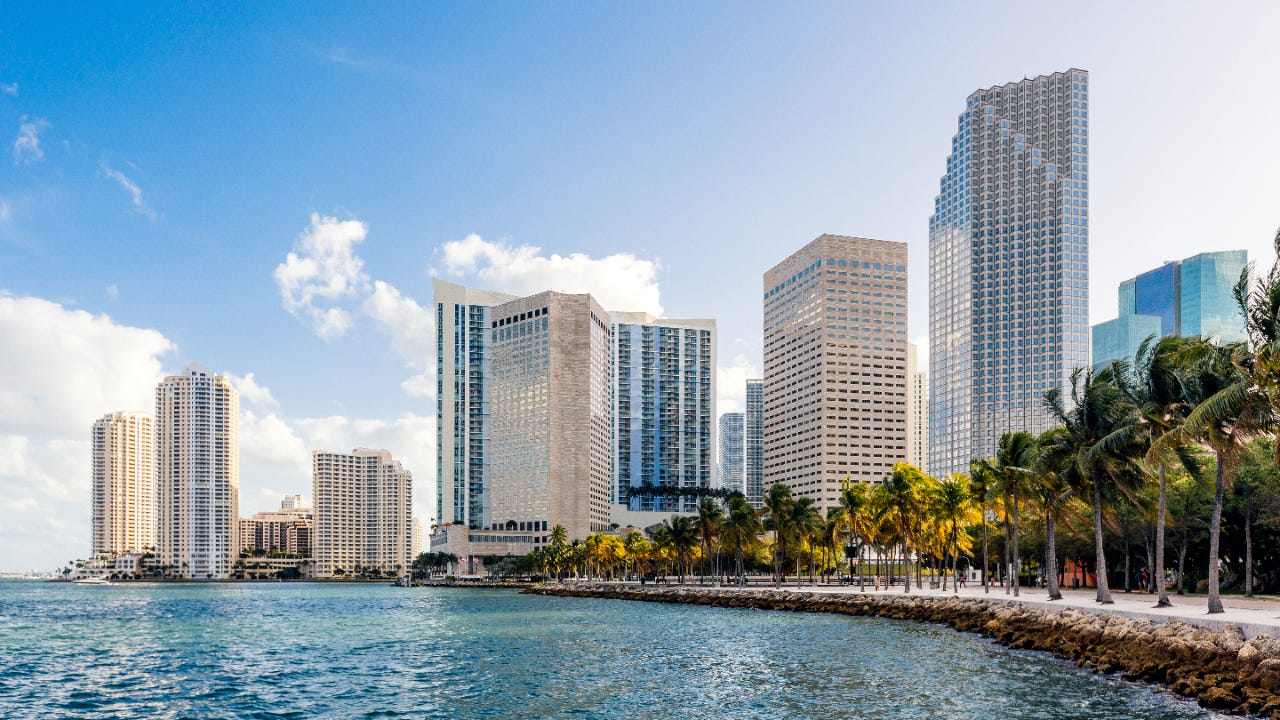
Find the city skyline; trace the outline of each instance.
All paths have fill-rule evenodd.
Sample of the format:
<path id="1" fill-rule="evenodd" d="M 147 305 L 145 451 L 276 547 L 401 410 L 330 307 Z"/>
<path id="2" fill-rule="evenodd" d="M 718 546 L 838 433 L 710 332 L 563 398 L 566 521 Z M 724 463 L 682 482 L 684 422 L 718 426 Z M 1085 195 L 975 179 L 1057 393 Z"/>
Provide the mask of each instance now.
<path id="1" fill-rule="evenodd" d="M 744 409 L 743 380 L 761 375 L 758 274 L 820 232 L 906 240 L 912 272 L 909 339 L 927 336 L 926 223 L 960 100 L 975 89 L 1074 66 L 1087 69 L 1099 115 L 1091 118 L 1090 323 L 1111 318 L 1115 285 L 1167 259 L 1245 247 L 1256 262 L 1268 263 L 1280 181 L 1261 172 L 1280 158 L 1273 128 L 1278 101 L 1261 92 L 1280 53 L 1266 37 L 1280 10 L 1261 5 L 1206 10 L 1149 5 L 1083 10 L 1066 19 L 1035 8 L 1014 21 L 999 10 L 808 7 L 786 12 L 711 5 L 698 8 L 556 10 L 517 7 L 491 16 L 438 8 L 411 8 L 391 32 L 367 9 L 315 18 L 279 9 L 142 14 L 125 9 L 20 8 L 0 22 L 12 50 L 0 69 L 0 129 L 10 151 L 0 183 L 0 337 L 9 349 L 0 386 L 0 543 L 15 549 L 10 569 L 46 568 L 82 555 L 89 546 L 90 426 L 102 413 L 148 409 L 156 382 L 195 360 L 230 378 L 241 394 L 241 504 L 246 516 L 308 486 L 312 448 L 386 447 L 420 478 L 414 515 L 434 515 L 435 429 L 434 319 L 427 310 L 432 276 L 518 295 L 549 289 L 597 294 L 603 306 L 719 321 L 719 413 Z M 1007 30 L 1031 21 L 1047 29 L 960 64 L 948 61 L 976 31 Z M 492 42 L 509 48 L 500 60 L 475 48 Z M 1234 131 L 1208 133 L 1226 109 Z M 1194 43 L 1210 58 L 1193 60 L 1176 49 Z M 1177 174 L 1177 186 L 1150 180 Z"/>

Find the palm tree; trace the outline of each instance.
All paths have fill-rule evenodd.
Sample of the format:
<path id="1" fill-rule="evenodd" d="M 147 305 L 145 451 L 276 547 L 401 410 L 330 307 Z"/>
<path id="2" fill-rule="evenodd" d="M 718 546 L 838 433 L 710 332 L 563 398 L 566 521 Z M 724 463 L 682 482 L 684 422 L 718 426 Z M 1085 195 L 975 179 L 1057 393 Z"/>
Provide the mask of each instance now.
<path id="1" fill-rule="evenodd" d="M 789 486 L 781 483 L 776 483 L 770 487 L 765 496 L 763 509 L 766 514 L 764 528 L 774 533 L 773 560 L 775 587 L 780 588 L 783 580 L 785 550 L 787 538 L 791 527 L 791 513 L 794 502 Z"/>
<path id="2" fill-rule="evenodd" d="M 685 576 L 693 550 L 699 546 L 699 540 L 695 518 L 691 516 L 672 515 L 669 519 L 664 520 L 659 530 L 662 534 L 666 544 L 674 553 L 677 565 L 678 584 L 684 584 Z"/>
<path id="3" fill-rule="evenodd" d="M 1082 484 L 1075 480 L 1078 470 L 1073 460 L 1071 444 L 1067 433 L 1061 429 L 1052 429 L 1042 434 L 1037 440 L 1037 450 L 1034 462 L 1034 479 L 1030 491 L 1039 502 L 1044 514 L 1046 539 L 1045 544 L 1045 578 L 1049 601 L 1062 599 L 1058 581 L 1058 566 L 1056 548 L 1056 525 L 1061 510 L 1075 488 Z"/>
<path id="4" fill-rule="evenodd" d="M 995 483 L 995 470 L 991 463 L 985 460 L 973 460 L 970 464 L 970 484 L 972 494 L 979 504 L 981 513 L 982 543 L 982 551 L 983 557 L 981 578 L 984 594 L 989 594 L 990 588 L 988 573 L 989 564 L 988 507 L 991 490 Z"/>
<path id="5" fill-rule="evenodd" d="M 547 557 L 551 571 L 556 574 L 558 580 L 562 580 L 565 567 L 568 557 L 569 550 L 567 529 L 563 525 L 557 524 L 552 529 L 548 546 L 546 547 Z"/>
<path id="6" fill-rule="evenodd" d="M 952 563 L 949 577 L 956 577 L 958 567 L 960 525 L 972 516 L 973 500 L 968 478 L 961 474 L 952 474 L 940 481 L 936 495 L 936 512 L 944 521 L 946 544 L 945 554 L 950 554 Z M 944 575 L 943 592 L 946 588 L 946 575 Z M 958 584 L 953 591 L 958 593 Z"/>
<path id="7" fill-rule="evenodd" d="M 1069 405 L 1064 404 L 1059 388 L 1052 388 L 1045 394 L 1045 403 L 1051 415 L 1062 426 L 1063 434 L 1061 441 L 1077 469 L 1064 477 L 1079 483 L 1077 492 L 1090 491 L 1093 501 L 1097 588 L 1096 601 L 1102 604 L 1113 604 L 1108 584 L 1103 532 L 1104 489 L 1117 478 L 1119 465 L 1129 459 L 1125 452 L 1132 448 L 1120 448 L 1102 441 L 1136 420 L 1134 409 L 1128 404 L 1115 383 L 1112 367 L 1096 371 L 1077 367 L 1070 376 L 1071 392 Z"/>
<path id="8" fill-rule="evenodd" d="M 813 566 L 814 538 L 820 532 L 822 525 L 822 518 L 819 510 L 813 499 L 809 497 L 802 497 L 794 500 L 790 520 L 790 534 L 796 550 L 796 569 L 797 587 L 802 584 L 800 571 L 802 550 L 807 541 L 810 547 L 810 583 L 813 584 Z"/>
<path id="9" fill-rule="evenodd" d="M 884 483 L 878 487 L 883 491 L 886 504 L 896 526 L 897 538 L 901 544 L 904 564 L 909 563 L 911 550 L 914 540 L 914 525 L 920 509 L 917 488 L 922 482 L 923 475 L 917 467 L 904 462 L 898 462 Z M 910 571 L 905 571 L 904 593 L 910 593 Z"/>
<path id="10" fill-rule="evenodd" d="M 847 541 L 847 547 L 853 549 L 853 554 L 848 554 L 850 578 L 852 579 L 855 554 L 860 556 L 862 545 L 870 538 L 869 497 L 866 484 L 859 482 L 851 482 L 847 477 L 842 484 L 842 490 L 840 500 L 841 519 L 843 523 Z M 863 580 L 864 573 L 859 571 L 859 587 L 865 591 Z"/>
<path id="11" fill-rule="evenodd" d="M 720 522 L 724 514 L 721 505 L 713 497 L 703 497 L 698 504 L 697 529 L 702 545 L 702 571 L 703 581 L 705 581 L 707 559 L 719 534 Z M 719 553 L 717 552 L 716 561 L 717 559 L 716 575 L 719 579 Z"/>
<path id="12" fill-rule="evenodd" d="M 995 491 L 1004 497 L 1006 506 L 1006 521 L 1009 534 L 1010 569 L 1012 576 L 1012 595 L 1019 596 L 1020 558 L 1019 534 L 1021 498 L 1025 494 L 1036 452 L 1036 440 L 1028 433 L 1022 431 L 1003 434 L 999 441 L 994 465 Z"/>
<path id="13" fill-rule="evenodd" d="M 720 532 L 721 543 L 728 545 L 734 549 L 737 563 L 737 575 L 740 580 L 745 578 L 744 555 L 746 549 L 753 545 L 762 530 L 762 526 L 757 512 L 742 496 L 734 496 L 729 499 L 728 513 L 723 517 Z"/>

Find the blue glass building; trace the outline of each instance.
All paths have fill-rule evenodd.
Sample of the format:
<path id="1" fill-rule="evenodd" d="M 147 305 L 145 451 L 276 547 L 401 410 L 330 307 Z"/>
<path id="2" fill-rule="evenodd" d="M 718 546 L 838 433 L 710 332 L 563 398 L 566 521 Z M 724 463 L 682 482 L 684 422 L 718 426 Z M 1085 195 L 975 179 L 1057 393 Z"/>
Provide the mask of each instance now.
<path id="1" fill-rule="evenodd" d="M 1246 250 L 1232 250 L 1199 254 L 1181 261 L 1169 262 L 1160 267 L 1122 282 L 1118 291 L 1118 318 L 1092 326 L 1093 344 L 1092 365 L 1099 368 L 1121 358 L 1132 359 L 1145 338 L 1174 334 L 1201 337 L 1222 342 L 1245 341 L 1245 325 L 1243 316 L 1232 292 L 1248 262 Z"/>

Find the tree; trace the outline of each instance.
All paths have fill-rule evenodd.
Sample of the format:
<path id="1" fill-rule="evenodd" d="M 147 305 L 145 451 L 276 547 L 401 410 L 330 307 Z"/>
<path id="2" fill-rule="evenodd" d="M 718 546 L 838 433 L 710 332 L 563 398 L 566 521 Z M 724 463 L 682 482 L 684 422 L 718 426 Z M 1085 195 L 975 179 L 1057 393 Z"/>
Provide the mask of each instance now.
<path id="1" fill-rule="evenodd" d="M 720 533 L 721 542 L 728 545 L 734 549 L 737 566 L 737 575 L 741 582 L 745 577 L 744 557 L 746 550 L 755 544 L 763 528 L 756 510 L 742 496 L 729 499 L 728 513 L 722 518 Z"/>
<path id="2" fill-rule="evenodd" d="M 970 464 L 970 475 L 971 491 L 979 506 L 981 514 L 982 544 L 982 565 L 981 578 L 984 594 L 989 594 L 990 587 L 988 576 L 989 561 L 988 508 L 991 491 L 995 483 L 995 470 L 991 463 L 985 460 L 973 460 Z"/>
<path id="3" fill-rule="evenodd" d="M 794 501 L 789 487 L 781 482 L 771 486 L 765 495 L 763 509 L 765 513 L 764 528 L 774 533 L 773 560 L 775 587 L 781 588 L 785 570 L 783 560 L 788 535 L 791 531 L 790 517 Z"/>
<path id="4" fill-rule="evenodd" d="M 850 577 L 852 578 L 855 554 L 860 556 L 862 545 L 868 541 L 872 533 L 870 526 L 869 498 L 866 483 L 852 482 L 847 476 L 843 482 L 839 507 L 846 537 L 847 547 L 854 552 L 848 555 Z M 862 581 L 863 573 L 859 571 L 859 587 L 865 591 Z"/>
<path id="5" fill-rule="evenodd" d="M 669 519 L 664 520 L 658 531 L 662 539 L 660 543 L 671 549 L 677 562 L 678 583 L 683 584 L 693 551 L 699 546 L 699 540 L 695 518 L 690 516 L 672 515 Z"/>
<path id="6" fill-rule="evenodd" d="M 1018 596 L 1021 565 L 1019 538 L 1021 500 L 1025 496 L 1037 450 L 1036 442 L 1031 434 L 1024 432 L 1003 433 L 999 441 L 995 461 L 993 465 L 994 492 L 1004 499 L 1006 510 L 1005 514 L 1009 537 L 1010 569 L 1013 578 L 1012 595 Z"/>
<path id="7" fill-rule="evenodd" d="M 957 577 L 958 559 L 960 552 L 960 530 L 962 525 L 974 520 L 974 504 L 968 477 L 957 473 L 948 476 L 939 482 L 936 498 L 936 513 L 945 521 L 946 541 L 946 552 L 951 558 L 950 577 Z M 947 587 L 944 578 L 943 591 Z M 958 594 L 958 585 L 953 589 Z"/>
<path id="8" fill-rule="evenodd" d="M 698 502 L 697 529 L 702 545 L 702 578 L 705 582 L 707 559 L 719 536 L 720 523 L 723 517 L 723 509 L 718 501 L 710 497 L 704 497 Z M 719 577 L 719 555 L 717 551 L 717 559 L 716 576 Z"/>
<path id="9" fill-rule="evenodd" d="M 916 467 L 904 462 L 898 462 L 884 483 L 877 487 L 883 494 L 885 504 L 896 526 L 897 536 L 902 548 L 904 563 L 908 562 L 914 541 L 914 525 L 921 509 L 917 489 L 923 482 L 923 473 Z M 904 593 L 910 593 L 910 575 L 908 571 L 904 584 Z"/>
<path id="10" fill-rule="evenodd" d="M 1042 508 L 1045 525 L 1045 566 L 1046 586 L 1049 601 L 1062 599 L 1058 581 L 1057 542 L 1056 531 L 1058 519 L 1063 507 L 1075 488 L 1083 485 L 1077 478 L 1079 470 L 1073 459 L 1073 448 L 1068 434 L 1059 428 L 1044 432 L 1037 440 L 1037 451 L 1033 466 L 1035 472 L 1031 492 Z"/>
<path id="11" fill-rule="evenodd" d="M 1063 436 L 1060 441 L 1076 468 L 1066 479 L 1078 482 L 1077 492 L 1091 494 L 1093 502 L 1097 587 L 1096 601 L 1102 604 L 1112 604 L 1107 577 L 1103 530 L 1104 499 L 1132 447 L 1119 447 L 1115 444 L 1102 441 L 1136 420 L 1134 409 L 1124 398 L 1114 381 L 1113 369 L 1105 368 L 1096 372 L 1090 369 L 1076 368 L 1070 376 L 1071 391 L 1069 404 L 1064 402 L 1059 388 L 1052 388 L 1045 394 L 1045 403 L 1052 417 L 1062 426 Z"/>
<path id="12" fill-rule="evenodd" d="M 821 530 L 822 524 L 822 517 L 813 499 L 809 497 L 802 497 L 794 500 L 791 510 L 790 525 L 791 540 L 796 550 L 796 571 L 797 587 L 801 584 L 800 568 L 801 564 L 801 551 L 807 542 L 810 547 L 810 581 L 813 585 L 813 541 Z"/>

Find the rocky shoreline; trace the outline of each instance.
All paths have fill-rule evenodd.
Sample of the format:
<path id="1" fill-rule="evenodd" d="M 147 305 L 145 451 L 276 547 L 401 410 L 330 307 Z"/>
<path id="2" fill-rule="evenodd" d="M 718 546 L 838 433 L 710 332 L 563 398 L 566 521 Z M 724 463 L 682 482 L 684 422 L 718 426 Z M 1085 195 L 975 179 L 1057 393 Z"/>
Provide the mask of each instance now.
<path id="1" fill-rule="evenodd" d="M 542 585 L 524 589 L 525 593 L 567 597 L 585 597 L 879 617 L 941 624 L 963 631 L 979 633 L 1012 648 L 1047 652 L 1101 672 L 1121 673 L 1127 678 L 1160 684 L 1211 709 L 1280 720 L 1280 640 L 1262 634 L 1247 641 L 1239 628 L 1229 625 L 1219 631 L 1176 621 L 1158 623 L 1073 609 L 1047 610 L 995 599 L 874 594 L 834 594 L 787 591 L 692 588 L 644 588 L 610 585 Z"/>

